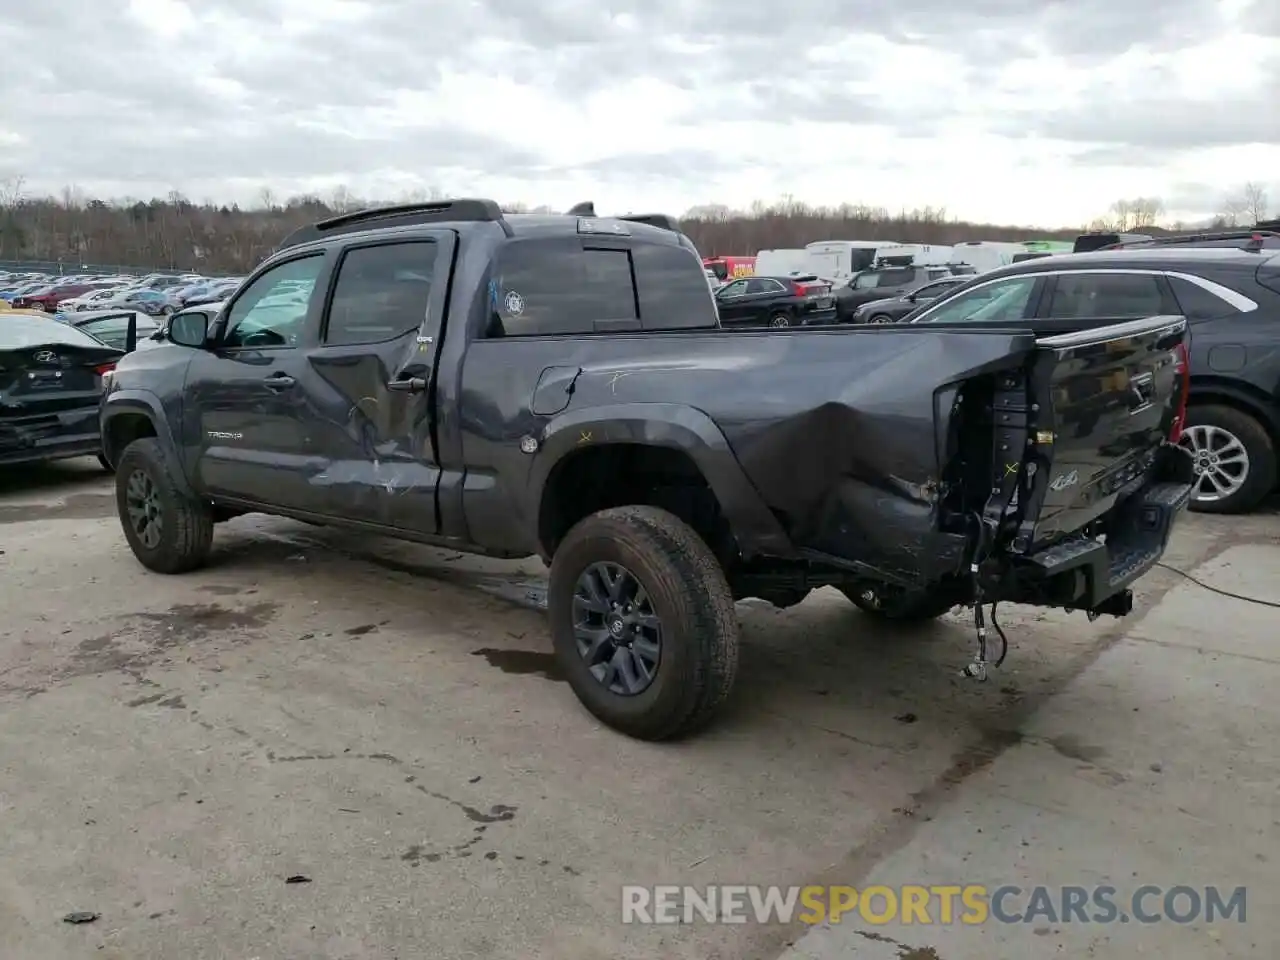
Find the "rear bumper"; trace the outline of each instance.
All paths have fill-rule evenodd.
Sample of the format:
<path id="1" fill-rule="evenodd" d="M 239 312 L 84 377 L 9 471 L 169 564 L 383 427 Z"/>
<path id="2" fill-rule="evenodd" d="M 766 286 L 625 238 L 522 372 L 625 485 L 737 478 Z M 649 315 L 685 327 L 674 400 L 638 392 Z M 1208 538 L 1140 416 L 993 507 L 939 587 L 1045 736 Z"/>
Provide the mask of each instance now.
<path id="1" fill-rule="evenodd" d="M 96 455 L 101 452 L 102 446 L 98 423 L 98 410 L 96 406 L 41 416 L 0 418 L 0 465 L 47 461 L 89 455 Z"/>
<path id="2" fill-rule="evenodd" d="M 1194 491 L 1194 473 L 1190 457 L 1180 448 L 1168 444 L 1159 451 L 1150 475 L 1120 502 L 1105 519 L 1109 530 L 1104 541 L 1083 537 L 1073 538 L 1016 561 L 1016 580 L 1033 587 L 1043 602 L 1097 614 L 1126 615 L 1132 607 L 1131 586 L 1158 563 L 1165 552 L 1176 522 L 1189 505 Z"/>

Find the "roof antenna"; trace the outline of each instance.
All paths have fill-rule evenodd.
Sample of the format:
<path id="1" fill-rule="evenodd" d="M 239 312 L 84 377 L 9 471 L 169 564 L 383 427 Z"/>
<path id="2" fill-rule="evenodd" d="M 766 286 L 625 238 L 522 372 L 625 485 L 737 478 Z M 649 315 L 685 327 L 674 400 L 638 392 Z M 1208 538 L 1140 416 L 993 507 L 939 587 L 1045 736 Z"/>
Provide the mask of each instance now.
<path id="1" fill-rule="evenodd" d="M 571 216 L 595 218 L 597 215 L 592 201 L 584 201 L 574 205 L 568 210 L 566 215 Z"/>

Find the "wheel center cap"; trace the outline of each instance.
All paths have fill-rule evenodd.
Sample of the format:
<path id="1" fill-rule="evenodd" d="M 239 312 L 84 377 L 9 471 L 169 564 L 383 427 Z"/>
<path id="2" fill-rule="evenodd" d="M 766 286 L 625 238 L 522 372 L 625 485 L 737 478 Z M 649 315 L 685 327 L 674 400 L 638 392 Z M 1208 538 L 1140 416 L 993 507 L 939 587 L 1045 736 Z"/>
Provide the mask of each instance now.
<path id="1" fill-rule="evenodd" d="M 609 631 L 612 637 L 616 638 L 620 638 L 623 636 L 625 629 L 625 623 L 619 618 L 615 618 L 609 625 Z"/>

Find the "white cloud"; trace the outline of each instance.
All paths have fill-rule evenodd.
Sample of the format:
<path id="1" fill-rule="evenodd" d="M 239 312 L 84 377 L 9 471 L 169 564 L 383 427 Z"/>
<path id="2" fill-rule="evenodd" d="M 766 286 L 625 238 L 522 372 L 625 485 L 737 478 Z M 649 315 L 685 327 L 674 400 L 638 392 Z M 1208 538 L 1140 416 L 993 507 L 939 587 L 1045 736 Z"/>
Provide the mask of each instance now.
<path id="1" fill-rule="evenodd" d="M 1280 0 L 1170 0 L 1158 7 L 1105 0 L 918 0 L 914 3 L 736 0 L 732 16 L 711 0 L 434 0 L 429 4 L 404 0 L 45 0 L 39 6 L 0 0 L 0 31 L 7 49 L 57 49 L 54 61 L 7 56 L 0 63 L 0 176 L 22 174 L 31 190 L 54 193 L 71 183 L 90 195 L 147 197 L 177 189 L 196 199 L 253 202 L 265 185 L 279 195 L 347 187 L 360 196 L 390 195 L 426 188 L 562 207 L 590 197 L 603 209 L 671 210 L 712 202 L 741 206 L 786 195 L 812 203 L 848 202 L 890 207 L 941 206 L 964 218 L 1050 225 L 1082 223 L 1122 196 L 1165 195 L 1172 217 L 1191 220 L 1214 212 L 1225 194 L 1247 179 L 1270 184 L 1280 200 Z"/>

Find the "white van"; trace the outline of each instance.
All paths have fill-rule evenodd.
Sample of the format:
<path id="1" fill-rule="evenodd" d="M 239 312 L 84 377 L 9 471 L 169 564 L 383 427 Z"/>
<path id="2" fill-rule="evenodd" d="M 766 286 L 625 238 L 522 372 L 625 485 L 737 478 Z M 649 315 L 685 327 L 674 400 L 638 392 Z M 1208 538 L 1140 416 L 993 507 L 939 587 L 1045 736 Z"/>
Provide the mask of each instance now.
<path id="1" fill-rule="evenodd" d="M 758 251 L 755 262 L 755 275 L 767 277 L 785 277 L 793 275 L 806 275 L 811 272 L 807 249 L 767 249 Z"/>
<path id="2" fill-rule="evenodd" d="M 966 241 L 953 245 L 951 264 L 966 264 L 975 268 L 977 272 L 982 273 L 1014 262 L 1013 257 L 1028 251 L 1024 243 L 989 241 Z"/>
<path id="3" fill-rule="evenodd" d="M 937 245 L 904 243 L 885 245 L 876 250 L 877 261 L 899 266 L 945 266 L 952 261 L 953 247 L 944 245 Z"/>
<path id="4" fill-rule="evenodd" d="M 808 256 L 808 270 L 823 279 L 831 281 L 838 285 L 847 280 L 860 271 L 870 268 L 883 248 L 897 245 L 897 241 L 819 241 L 808 244 L 805 249 Z"/>

